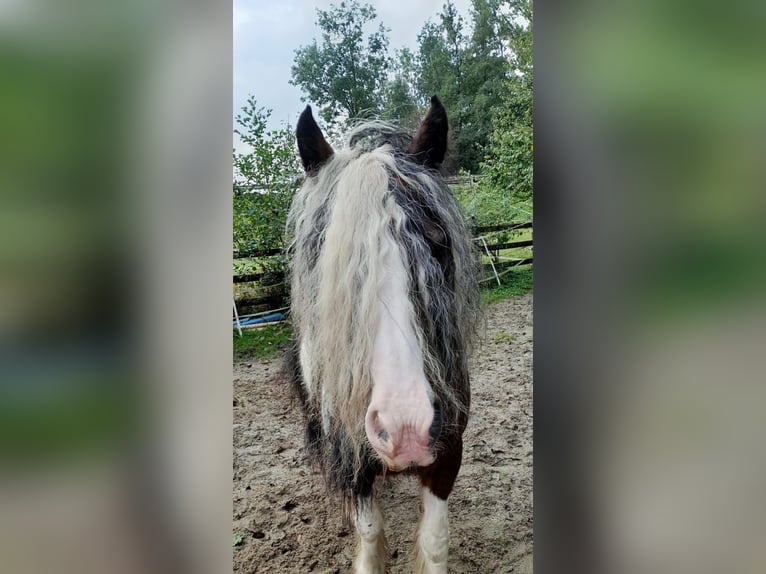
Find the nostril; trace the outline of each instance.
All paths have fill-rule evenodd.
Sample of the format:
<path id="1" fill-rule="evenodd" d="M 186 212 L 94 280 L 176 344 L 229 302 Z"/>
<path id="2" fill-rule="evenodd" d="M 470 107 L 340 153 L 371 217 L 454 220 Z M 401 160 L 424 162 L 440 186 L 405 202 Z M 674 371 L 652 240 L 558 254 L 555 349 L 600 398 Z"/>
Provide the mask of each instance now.
<path id="1" fill-rule="evenodd" d="M 367 429 L 369 434 L 377 436 L 377 438 L 383 442 L 387 442 L 389 440 L 389 436 L 385 429 L 382 426 L 378 415 L 378 411 L 370 411 L 367 416 Z"/>
<path id="2" fill-rule="evenodd" d="M 438 398 L 435 398 L 433 404 L 433 410 L 434 412 L 432 421 L 429 430 L 429 447 L 433 446 L 440 434 L 442 425 L 442 417 L 440 401 Z"/>

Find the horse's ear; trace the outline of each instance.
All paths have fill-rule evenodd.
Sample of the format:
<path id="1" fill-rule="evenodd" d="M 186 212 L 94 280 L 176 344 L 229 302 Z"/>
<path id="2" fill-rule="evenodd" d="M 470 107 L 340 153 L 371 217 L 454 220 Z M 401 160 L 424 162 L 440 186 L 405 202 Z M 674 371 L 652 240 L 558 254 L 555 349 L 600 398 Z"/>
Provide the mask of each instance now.
<path id="1" fill-rule="evenodd" d="M 447 146 L 448 122 L 446 110 L 435 94 L 431 99 L 431 106 L 426 114 L 416 135 L 410 145 L 408 152 L 414 161 L 429 167 L 436 167 L 443 161 Z"/>
<path id="2" fill-rule="evenodd" d="M 311 108 L 308 104 L 299 119 L 296 130 L 296 137 L 300 155 L 306 172 L 311 172 L 318 168 L 332 156 L 334 152 L 329 143 L 325 139 L 319 127 L 313 117 Z"/>

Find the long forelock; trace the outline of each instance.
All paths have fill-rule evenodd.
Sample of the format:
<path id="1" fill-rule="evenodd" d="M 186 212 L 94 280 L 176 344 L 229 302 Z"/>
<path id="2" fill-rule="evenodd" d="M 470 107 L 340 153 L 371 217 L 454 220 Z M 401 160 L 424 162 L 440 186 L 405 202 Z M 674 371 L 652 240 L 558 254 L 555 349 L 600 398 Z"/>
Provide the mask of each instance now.
<path id="1" fill-rule="evenodd" d="M 443 428 L 454 425 L 468 413 L 468 359 L 471 352 L 480 320 L 480 310 L 476 278 L 478 274 L 478 257 L 472 240 L 457 204 L 448 187 L 429 170 L 406 161 L 398 163 L 399 171 L 395 174 L 397 201 L 405 215 L 399 239 L 405 251 L 410 270 L 410 296 L 414 303 L 418 319 L 416 323 L 428 378 L 435 394 L 441 401 Z M 426 226 L 436 227 L 440 236 L 436 247 L 426 239 Z M 445 249 L 445 260 L 441 263 L 434 257 L 434 248 Z"/>
<path id="2" fill-rule="evenodd" d="M 290 224 L 294 233 L 291 272 L 292 279 L 291 302 L 293 321 L 300 340 L 307 339 L 311 350 L 302 357 L 304 371 L 311 375 L 305 382 L 309 401 L 321 418 L 325 436 L 336 435 L 339 427 L 350 444 L 358 465 L 365 449 L 364 416 L 372 388 L 370 368 L 378 310 L 379 287 L 385 275 L 381 256 L 385 249 L 399 249 L 391 234 L 390 222 L 397 217 L 397 207 L 388 189 L 387 164 L 393 164 L 392 148 L 385 146 L 364 154 L 357 148 L 339 151 L 316 176 L 308 178 L 298 193 L 290 216 Z"/>

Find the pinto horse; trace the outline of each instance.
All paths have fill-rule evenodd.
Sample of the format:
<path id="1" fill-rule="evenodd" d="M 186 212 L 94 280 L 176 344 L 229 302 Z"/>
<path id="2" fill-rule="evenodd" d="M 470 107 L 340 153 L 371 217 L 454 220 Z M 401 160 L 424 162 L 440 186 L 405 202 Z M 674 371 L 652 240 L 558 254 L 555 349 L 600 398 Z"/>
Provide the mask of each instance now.
<path id="1" fill-rule="evenodd" d="M 344 149 L 336 151 L 328 144 L 307 105 L 299 120 L 295 135 L 307 177 L 293 200 L 288 219 L 291 307 L 294 335 L 287 369 L 306 415 L 307 454 L 322 472 L 330 488 L 340 493 L 347 516 L 355 522 L 359 543 L 354 565 L 356 573 L 384 573 L 388 556 L 381 511 L 376 496 L 376 478 L 405 472 L 418 475 L 422 488 L 422 514 L 416 541 L 415 572 L 446 573 L 449 541 L 447 501 L 461 465 L 463 432 L 467 423 L 470 398 L 468 359 L 480 318 L 477 278 L 478 256 L 456 201 L 437 171 L 447 149 L 448 118 L 436 95 L 414 139 L 381 122 L 364 123 L 350 132 Z"/>

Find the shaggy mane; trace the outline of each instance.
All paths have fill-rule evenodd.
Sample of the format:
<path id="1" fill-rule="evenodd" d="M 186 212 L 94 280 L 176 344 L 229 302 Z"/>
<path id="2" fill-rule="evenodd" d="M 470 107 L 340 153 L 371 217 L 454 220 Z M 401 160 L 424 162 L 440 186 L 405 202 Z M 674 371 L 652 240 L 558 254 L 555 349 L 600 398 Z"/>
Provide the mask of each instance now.
<path id="1" fill-rule="evenodd" d="M 409 272 L 409 313 L 423 353 L 425 372 L 442 412 L 442 436 L 434 448 L 465 428 L 470 398 L 467 363 L 480 318 L 476 281 L 478 256 L 453 194 L 436 172 L 411 162 L 405 151 L 412 138 L 379 121 L 358 125 L 348 134 L 345 149 L 336 151 L 318 173 L 307 177 L 294 199 L 288 218 L 292 317 L 295 343 L 291 357 L 293 378 L 306 411 L 309 453 L 325 472 L 329 485 L 350 497 L 369 487 L 370 476 L 385 470 L 366 439 L 363 421 L 373 388 L 370 367 L 378 317 L 380 287 L 385 276 L 384 255 L 393 253 Z"/>

